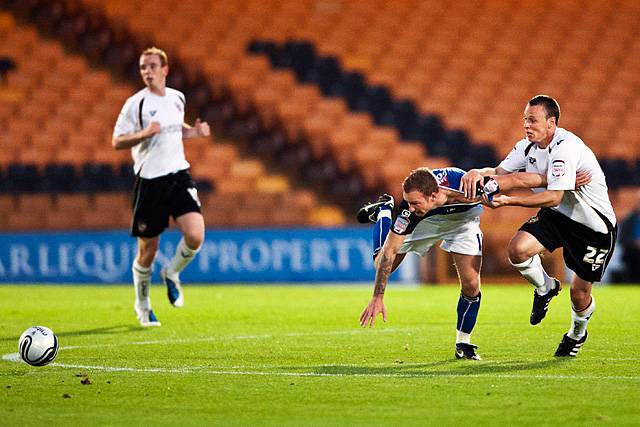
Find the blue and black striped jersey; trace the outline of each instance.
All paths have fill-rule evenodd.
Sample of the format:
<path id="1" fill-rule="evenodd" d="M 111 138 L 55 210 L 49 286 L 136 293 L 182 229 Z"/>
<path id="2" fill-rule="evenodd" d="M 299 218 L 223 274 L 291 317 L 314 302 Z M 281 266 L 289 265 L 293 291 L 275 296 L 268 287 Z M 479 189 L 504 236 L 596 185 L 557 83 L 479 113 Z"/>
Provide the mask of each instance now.
<path id="1" fill-rule="evenodd" d="M 394 218 L 392 230 L 395 234 L 404 235 L 411 234 L 417 225 L 424 219 L 438 215 L 447 215 L 465 212 L 481 204 L 482 202 L 446 204 L 432 210 L 423 216 L 418 216 L 410 212 L 408 202 L 403 200 L 394 208 Z M 460 183 L 462 177 L 466 172 L 461 169 L 453 167 L 434 169 L 432 171 L 435 176 L 440 187 L 456 191 L 459 191 Z"/>

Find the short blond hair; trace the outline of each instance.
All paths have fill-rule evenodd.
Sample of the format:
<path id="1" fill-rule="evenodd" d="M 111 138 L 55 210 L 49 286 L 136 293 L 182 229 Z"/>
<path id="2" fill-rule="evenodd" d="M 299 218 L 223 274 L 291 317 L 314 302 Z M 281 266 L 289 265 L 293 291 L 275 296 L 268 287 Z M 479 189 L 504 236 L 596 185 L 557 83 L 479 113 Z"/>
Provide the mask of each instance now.
<path id="1" fill-rule="evenodd" d="M 159 56 L 161 64 L 163 67 L 168 65 L 168 57 L 165 51 L 154 46 L 151 47 L 146 49 L 142 52 L 140 56 L 157 55 Z"/>

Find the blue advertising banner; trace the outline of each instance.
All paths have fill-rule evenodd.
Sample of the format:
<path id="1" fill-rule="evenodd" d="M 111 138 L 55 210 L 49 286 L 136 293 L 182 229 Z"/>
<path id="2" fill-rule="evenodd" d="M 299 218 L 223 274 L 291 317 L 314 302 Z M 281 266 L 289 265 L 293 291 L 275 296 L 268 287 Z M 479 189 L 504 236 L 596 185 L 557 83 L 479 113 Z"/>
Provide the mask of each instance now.
<path id="1" fill-rule="evenodd" d="M 207 230 L 205 242 L 196 258 L 181 275 L 183 280 L 192 283 L 281 282 L 349 282 L 372 281 L 374 277 L 370 231 L 366 226 L 343 228 L 219 230 Z M 123 230 L 106 232 L 16 233 L 0 234 L 0 282 L 9 283 L 131 283 L 131 265 L 136 253 L 136 241 Z M 158 279 L 160 267 L 170 259 L 180 238 L 179 232 L 172 230 L 162 234 L 154 269 L 154 279 Z M 396 275 L 405 280 L 415 280 L 415 273 L 406 269 Z"/>

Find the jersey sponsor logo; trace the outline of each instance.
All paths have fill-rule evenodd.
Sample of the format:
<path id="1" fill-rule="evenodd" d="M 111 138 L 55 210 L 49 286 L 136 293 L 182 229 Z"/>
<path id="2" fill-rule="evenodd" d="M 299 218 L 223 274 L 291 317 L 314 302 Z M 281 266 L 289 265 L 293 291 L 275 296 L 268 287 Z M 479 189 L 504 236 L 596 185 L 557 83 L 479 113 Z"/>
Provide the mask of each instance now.
<path id="1" fill-rule="evenodd" d="M 398 217 L 395 222 L 393 228 L 395 233 L 400 234 L 406 231 L 409 224 L 409 220 L 405 218 L 401 217 Z"/>
<path id="2" fill-rule="evenodd" d="M 551 173 L 553 177 L 560 177 L 565 175 L 565 162 L 562 160 L 554 160 L 552 163 L 552 169 Z"/>

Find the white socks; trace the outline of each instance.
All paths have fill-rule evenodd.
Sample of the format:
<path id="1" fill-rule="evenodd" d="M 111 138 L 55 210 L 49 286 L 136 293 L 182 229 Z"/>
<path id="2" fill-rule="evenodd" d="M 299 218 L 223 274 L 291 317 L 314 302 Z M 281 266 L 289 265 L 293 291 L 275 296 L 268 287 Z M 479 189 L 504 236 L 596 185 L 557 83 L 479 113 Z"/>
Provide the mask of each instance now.
<path id="1" fill-rule="evenodd" d="M 180 272 L 185 269 L 188 264 L 195 258 L 195 255 L 200 251 L 200 247 L 194 250 L 189 248 L 186 244 L 183 237 L 181 238 L 174 255 L 167 266 L 167 275 L 174 279 Z"/>
<path id="2" fill-rule="evenodd" d="M 544 295 L 553 289 L 554 283 L 553 279 L 547 274 L 542 266 L 539 254 L 521 263 L 517 264 L 509 261 L 521 274 L 529 282 L 536 288 L 536 292 L 540 295 Z"/>
<path id="3" fill-rule="evenodd" d="M 588 307 L 581 311 L 576 312 L 572 304 L 571 314 L 572 324 L 567 334 L 571 338 L 577 340 L 581 339 L 585 335 L 587 327 L 588 322 L 595 310 L 595 299 L 592 295 L 592 300 Z"/>
<path id="4" fill-rule="evenodd" d="M 135 259 L 132 266 L 134 287 L 135 291 L 135 307 L 147 310 L 151 309 L 151 305 L 149 296 L 149 292 L 151 279 L 151 268 L 140 266 Z"/>
<path id="5" fill-rule="evenodd" d="M 471 338 L 471 334 L 456 330 L 456 344 L 460 343 L 464 343 L 469 344 L 471 343 L 470 336 Z"/>

